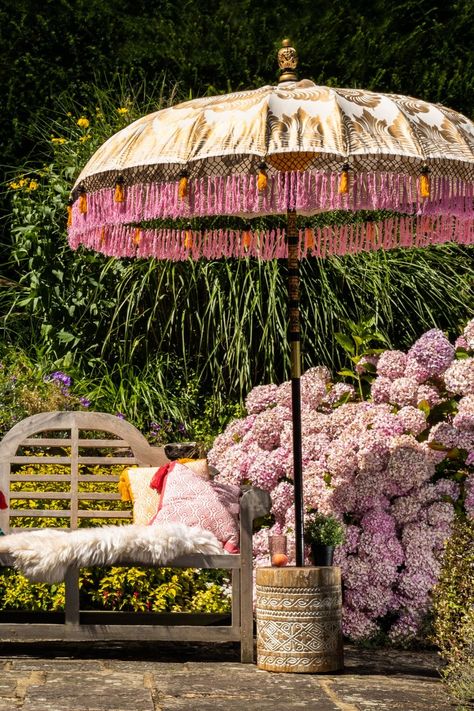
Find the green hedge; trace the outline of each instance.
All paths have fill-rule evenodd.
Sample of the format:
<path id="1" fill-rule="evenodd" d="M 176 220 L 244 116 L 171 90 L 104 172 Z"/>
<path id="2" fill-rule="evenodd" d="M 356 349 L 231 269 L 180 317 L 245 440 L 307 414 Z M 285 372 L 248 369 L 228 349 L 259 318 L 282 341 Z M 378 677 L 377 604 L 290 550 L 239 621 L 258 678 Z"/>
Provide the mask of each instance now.
<path id="1" fill-rule="evenodd" d="M 452 535 L 448 541 L 439 582 L 434 591 L 434 642 L 439 647 L 441 656 L 446 664 L 442 671 L 443 678 L 451 695 L 459 703 L 458 710 L 474 709 L 474 520 L 460 520 L 456 522 Z"/>

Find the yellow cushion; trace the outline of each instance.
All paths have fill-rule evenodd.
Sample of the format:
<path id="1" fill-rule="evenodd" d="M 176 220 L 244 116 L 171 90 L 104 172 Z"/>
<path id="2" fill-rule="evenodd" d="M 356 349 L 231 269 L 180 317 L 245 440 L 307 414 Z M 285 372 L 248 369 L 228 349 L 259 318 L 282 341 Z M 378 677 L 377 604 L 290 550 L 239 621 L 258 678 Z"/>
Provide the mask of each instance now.
<path id="1" fill-rule="evenodd" d="M 127 471 L 130 493 L 133 504 L 133 523 L 139 525 L 147 525 L 156 512 L 159 501 L 159 493 L 150 488 L 150 482 L 159 467 L 155 466 L 153 467 L 141 467 L 129 468 Z"/>

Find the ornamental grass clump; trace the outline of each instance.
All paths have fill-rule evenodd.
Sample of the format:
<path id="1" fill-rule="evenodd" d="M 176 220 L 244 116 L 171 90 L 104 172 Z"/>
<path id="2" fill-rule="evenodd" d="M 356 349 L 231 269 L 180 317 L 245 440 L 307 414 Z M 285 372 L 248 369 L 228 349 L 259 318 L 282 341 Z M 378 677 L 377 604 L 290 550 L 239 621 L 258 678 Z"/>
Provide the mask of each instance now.
<path id="1" fill-rule="evenodd" d="M 351 640 L 364 640 L 384 635 L 394 643 L 405 643 L 421 635 L 432 603 L 432 591 L 439 578 L 445 543 L 450 536 L 456 511 L 474 515 L 474 321 L 469 322 L 454 346 L 440 329 L 430 329 L 407 352 L 386 350 L 353 356 L 354 371 L 342 371 L 346 377 L 352 376 L 357 387 L 333 382 L 326 368 L 310 368 L 302 377 L 302 410 L 304 498 L 307 509 L 333 516 L 345 524 L 345 542 L 336 549 L 335 563 L 342 568 L 344 589 L 343 630 Z M 267 534 L 293 535 L 294 507 L 290 383 L 255 387 L 247 396 L 247 416 L 233 421 L 214 443 L 208 459 L 220 472 L 220 479 L 233 483 L 249 483 L 268 490 L 272 499 L 272 516 L 268 529 L 257 532 L 253 540 L 256 565 L 268 564 Z"/>

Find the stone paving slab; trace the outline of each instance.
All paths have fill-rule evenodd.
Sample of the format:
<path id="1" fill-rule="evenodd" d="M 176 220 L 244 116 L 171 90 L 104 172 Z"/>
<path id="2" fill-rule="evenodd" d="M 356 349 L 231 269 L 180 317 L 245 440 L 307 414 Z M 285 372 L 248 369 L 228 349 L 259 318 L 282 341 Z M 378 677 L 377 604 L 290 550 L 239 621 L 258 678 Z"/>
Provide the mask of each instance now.
<path id="1" fill-rule="evenodd" d="M 296 711 L 299 709 L 312 709 L 312 711 L 340 711 L 341 707 L 333 704 L 326 699 L 315 696 L 306 700 L 293 699 L 283 696 L 280 699 L 279 706 L 275 707 L 275 700 L 269 700 L 255 699 L 255 697 L 246 697 L 242 696 L 237 699 L 225 699 L 218 697 L 204 699 L 190 698 L 179 698 L 165 699 L 159 707 L 160 711 L 220 711 L 221 708 L 227 711 L 275 711 L 275 709 L 285 709 L 285 711 Z"/>
<path id="2" fill-rule="evenodd" d="M 303 709 L 314 711 L 449 711 L 453 709 L 439 679 L 436 654 L 427 652 L 402 652 L 394 650 L 365 650 L 350 646 L 345 649 L 345 672 L 336 674 L 314 675 L 264 672 L 253 665 L 240 665 L 238 644 L 215 645 L 176 643 L 125 644 L 33 645 L 21 644 L 0 646 L 0 711 L 289 711 Z"/>
<path id="3" fill-rule="evenodd" d="M 341 679 L 326 682 L 336 698 L 360 711 L 448 711 L 450 705 L 449 701 L 440 685 L 433 681 L 427 684 L 421 684 L 416 680 L 406 680 L 382 677 L 349 678 L 345 677 Z"/>

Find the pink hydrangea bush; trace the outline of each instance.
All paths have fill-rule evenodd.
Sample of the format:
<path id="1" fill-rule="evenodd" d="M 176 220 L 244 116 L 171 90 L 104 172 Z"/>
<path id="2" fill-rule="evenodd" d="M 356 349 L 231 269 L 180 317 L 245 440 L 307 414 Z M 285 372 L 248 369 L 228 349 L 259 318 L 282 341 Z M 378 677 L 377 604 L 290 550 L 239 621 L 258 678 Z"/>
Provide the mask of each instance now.
<path id="1" fill-rule="evenodd" d="M 326 367 L 310 368 L 302 377 L 302 411 L 304 496 L 306 509 L 334 514 L 347 524 L 346 542 L 336 551 L 336 563 L 342 567 L 344 586 L 343 628 L 346 635 L 353 640 L 366 639 L 385 631 L 395 643 L 417 635 L 429 609 L 431 591 L 438 578 L 445 540 L 449 536 L 456 508 L 463 499 L 467 515 L 474 514 L 474 320 L 469 323 L 454 347 L 439 329 L 428 330 L 406 353 L 387 350 L 372 362 L 376 370 L 369 399 L 361 401 L 352 385 L 332 382 Z M 267 534 L 284 532 L 292 539 L 294 523 L 292 453 L 291 398 L 290 382 L 253 388 L 246 401 L 248 416 L 230 424 L 218 438 L 208 456 L 222 480 L 234 483 L 248 482 L 271 492 L 273 527 L 262 529 L 254 538 L 255 565 L 268 564 Z"/>

